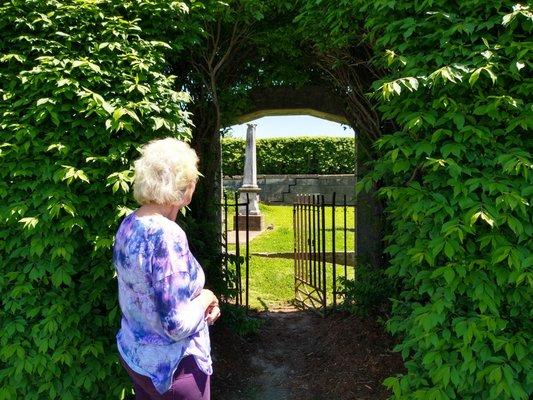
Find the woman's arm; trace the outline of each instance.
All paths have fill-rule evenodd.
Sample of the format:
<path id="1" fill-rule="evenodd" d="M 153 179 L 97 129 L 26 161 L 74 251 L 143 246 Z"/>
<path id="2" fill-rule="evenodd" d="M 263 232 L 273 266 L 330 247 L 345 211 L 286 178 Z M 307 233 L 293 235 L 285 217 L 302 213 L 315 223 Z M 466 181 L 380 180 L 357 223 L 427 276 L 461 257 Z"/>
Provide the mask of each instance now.
<path id="1" fill-rule="evenodd" d="M 154 283 L 154 289 L 156 304 L 162 326 L 166 334 L 174 340 L 178 341 L 183 339 L 196 333 L 204 328 L 206 323 L 205 318 L 205 310 L 212 305 L 217 303 L 217 299 L 212 292 L 208 290 L 204 290 L 194 299 L 189 299 L 189 286 L 190 278 L 188 272 L 177 272 L 159 281 Z"/>
<path id="2" fill-rule="evenodd" d="M 204 289 L 195 298 L 191 298 L 191 277 L 189 273 L 190 263 L 187 247 L 187 243 L 178 243 L 171 237 L 162 234 L 154 245 L 154 256 L 152 262 L 152 279 L 154 291 L 156 308 L 160 318 L 162 326 L 166 334 L 175 341 L 181 340 L 205 328 L 205 312 L 207 308 L 218 303 L 217 299 L 211 291 Z"/>

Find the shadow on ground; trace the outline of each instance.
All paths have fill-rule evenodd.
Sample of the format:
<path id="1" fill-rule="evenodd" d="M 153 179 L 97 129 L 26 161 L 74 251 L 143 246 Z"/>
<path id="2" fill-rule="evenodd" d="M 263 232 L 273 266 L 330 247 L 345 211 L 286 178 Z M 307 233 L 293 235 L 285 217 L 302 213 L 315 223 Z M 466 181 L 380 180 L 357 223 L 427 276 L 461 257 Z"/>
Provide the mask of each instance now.
<path id="1" fill-rule="evenodd" d="M 213 399 L 218 400 L 371 400 L 387 399 L 388 393 L 380 383 L 387 377 L 402 371 L 403 364 L 399 355 L 391 352 L 394 342 L 375 321 L 362 319 L 349 315 L 337 313 L 324 318 L 312 312 L 299 311 L 291 307 L 281 310 L 259 312 L 259 316 L 265 323 L 257 336 L 245 339 L 239 337 L 221 325 L 213 327 L 212 340 L 215 373 L 212 382 Z"/>

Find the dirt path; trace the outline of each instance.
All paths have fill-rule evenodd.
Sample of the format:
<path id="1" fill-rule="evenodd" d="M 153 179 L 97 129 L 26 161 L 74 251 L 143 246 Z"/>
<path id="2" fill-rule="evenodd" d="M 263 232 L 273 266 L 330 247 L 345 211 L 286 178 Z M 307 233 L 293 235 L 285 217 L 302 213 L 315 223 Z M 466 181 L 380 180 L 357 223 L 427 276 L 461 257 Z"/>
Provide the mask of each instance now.
<path id="1" fill-rule="evenodd" d="M 213 379 L 213 400 L 349 400 L 384 399 L 388 396 L 381 384 L 384 378 L 402 370 L 402 360 L 390 351 L 393 343 L 376 322 L 339 314 L 323 318 L 311 312 L 303 312 L 292 309 L 258 314 L 265 321 L 258 336 L 244 341 L 224 329 L 214 330 L 213 335 L 213 352 L 215 363 L 215 375 Z"/>

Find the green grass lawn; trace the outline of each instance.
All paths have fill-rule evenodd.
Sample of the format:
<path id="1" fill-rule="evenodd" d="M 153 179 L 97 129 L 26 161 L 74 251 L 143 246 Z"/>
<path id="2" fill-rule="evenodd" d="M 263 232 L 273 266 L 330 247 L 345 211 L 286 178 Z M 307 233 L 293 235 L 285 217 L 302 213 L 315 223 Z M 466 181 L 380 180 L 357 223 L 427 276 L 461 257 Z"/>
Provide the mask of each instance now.
<path id="1" fill-rule="evenodd" d="M 250 263 L 250 278 L 249 299 L 250 307 L 255 309 L 262 310 L 283 307 L 289 305 L 295 297 L 294 284 L 294 260 L 289 258 L 272 258 L 256 256 L 251 256 Z M 333 300 L 331 295 L 333 283 L 333 268 L 332 264 L 326 263 L 327 304 L 331 304 Z M 337 277 L 344 275 L 344 269 L 337 267 Z M 348 267 L 348 274 L 353 274 L 353 268 Z"/>
<path id="2" fill-rule="evenodd" d="M 280 252 L 294 252 L 293 206 L 287 206 L 265 205 L 261 204 L 260 209 L 265 218 L 265 226 L 273 225 L 273 230 L 267 230 L 259 236 L 250 241 L 250 250 L 252 253 L 263 252 L 273 253 Z M 344 221 L 343 210 L 340 208 L 336 208 L 335 216 L 336 222 L 335 239 L 336 251 L 342 251 L 344 248 L 344 238 L 343 231 Z M 353 251 L 355 247 L 355 220 L 353 208 L 348 208 L 346 225 L 348 230 L 346 237 L 346 250 Z M 325 211 L 326 229 L 326 251 L 332 251 L 332 212 L 330 208 Z M 228 230 L 233 229 L 233 218 L 229 217 Z M 234 250 L 234 246 L 229 248 Z"/>
<path id="3" fill-rule="evenodd" d="M 293 206 L 277 206 L 260 204 L 260 209 L 265 218 L 265 226 L 273 224 L 273 228 L 250 241 L 250 251 L 252 255 L 250 259 L 250 286 L 249 291 L 250 307 L 261 310 L 282 307 L 290 304 L 294 297 L 294 260 L 290 258 L 275 257 L 275 258 L 259 256 L 253 253 L 292 253 L 294 249 Z M 353 207 L 347 209 L 347 228 L 346 247 L 348 251 L 353 251 L 355 244 L 355 232 Z M 337 208 L 335 216 L 336 220 L 336 251 L 343 251 L 344 247 L 343 228 L 343 212 L 342 208 Z M 327 231 L 326 236 L 326 251 L 331 251 L 332 247 L 331 220 L 331 208 L 325 213 Z M 329 294 L 331 293 L 332 281 L 332 264 L 326 264 L 326 280 Z M 337 268 L 337 276 L 344 275 L 344 269 Z M 228 229 L 232 229 L 232 217 L 228 217 L 230 225 Z M 348 266 L 348 274 L 353 274 L 353 269 Z M 235 245 L 231 245 L 230 251 L 235 250 Z M 332 301 L 330 296 L 328 303 Z M 244 251 L 243 246 L 240 253 Z"/>
<path id="4" fill-rule="evenodd" d="M 286 258 L 272 258 L 252 256 L 250 260 L 250 282 L 249 291 L 250 307 L 261 310 L 286 306 L 294 297 L 294 260 Z"/>

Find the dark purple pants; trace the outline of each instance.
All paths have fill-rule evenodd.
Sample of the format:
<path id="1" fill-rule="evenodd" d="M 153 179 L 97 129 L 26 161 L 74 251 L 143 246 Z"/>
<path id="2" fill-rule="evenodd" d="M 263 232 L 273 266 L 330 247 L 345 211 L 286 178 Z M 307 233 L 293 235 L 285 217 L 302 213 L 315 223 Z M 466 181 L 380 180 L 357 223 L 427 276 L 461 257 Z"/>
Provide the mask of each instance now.
<path id="1" fill-rule="evenodd" d="M 150 378 L 137 373 L 130 368 L 119 355 L 120 360 L 133 382 L 136 400 L 210 400 L 210 376 L 202 372 L 198 367 L 193 356 L 188 356 L 182 359 L 173 376 L 172 384 L 169 390 L 163 394 L 159 394 L 155 388 Z"/>

